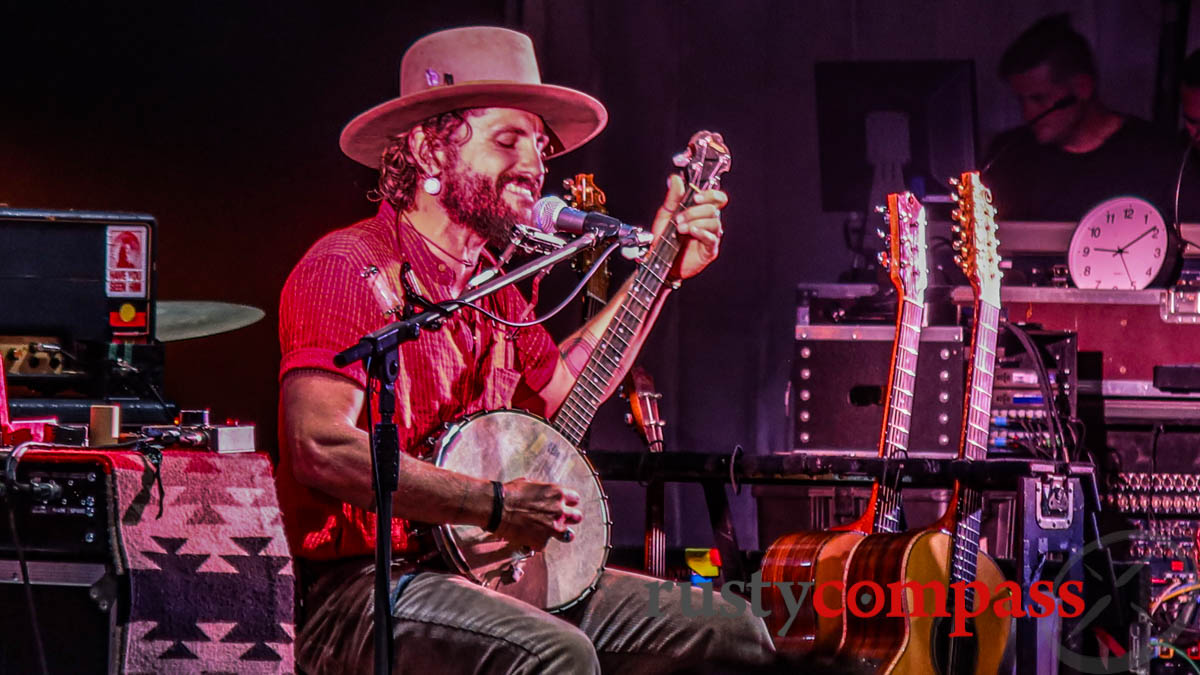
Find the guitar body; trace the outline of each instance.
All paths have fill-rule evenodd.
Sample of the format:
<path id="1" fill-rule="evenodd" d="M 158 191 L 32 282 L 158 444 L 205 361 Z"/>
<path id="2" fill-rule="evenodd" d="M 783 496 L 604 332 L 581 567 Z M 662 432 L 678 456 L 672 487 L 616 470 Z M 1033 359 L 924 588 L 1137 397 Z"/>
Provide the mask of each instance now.
<path id="1" fill-rule="evenodd" d="M 860 617 L 847 607 L 843 614 L 843 633 L 837 654 L 839 660 L 853 662 L 856 666 L 876 672 L 888 673 L 909 640 L 908 622 L 901 618 L 887 616 L 892 610 L 889 596 L 885 591 L 884 610 L 867 617 Z M 910 552 L 924 532 L 913 532 L 876 534 L 865 537 L 853 552 L 845 568 L 843 593 L 848 601 L 870 609 L 871 603 L 852 597 L 849 590 L 862 582 L 874 582 L 886 590 L 888 580 L 904 580 Z"/>
<path id="2" fill-rule="evenodd" d="M 926 592 L 922 607 L 924 616 L 916 616 L 917 600 L 912 590 L 904 590 L 904 617 L 888 617 L 893 610 L 888 580 L 922 584 L 936 583 L 949 591 L 952 537 L 941 531 L 925 530 L 894 534 L 877 534 L 865 538 L 855 551 L 847 568 L 845 587 L 850 590 L 857 582 L 872 581 L 885 589 L 883 609 L 873 616 L 860 617 L 852 612 L 845 613 L 845 637 L 838 653 L 839 659 L 866 671 L 894 675 L 950 675 L 936 662 L 935 647 L 940 635 L 944 638 L 951 630 L 948 619 L 933 617 L 935 596 Z M 1012 619 L 999 617 L 990 609 L 966 624 L 974 638 L 961 638 L 960 648 L 975 650 L 974 667 L 960 675 L 996 675 L 1006 650 Z M 977 561 L 977 580 L 990 589 L 999 587 L 1006 579 L 989 555 L 980 552 Z M 1005 596 L 999 595 L 986 600 L 976 595 L 974 609 L 978 609 L 981 601 L 992 603 Z M 866 611 L 872 607 L 873 600 L 862 606 Z"/>
<path id="3" fill-rule="evenodd" d="M 792 615 L 777 587 L 773 585 L 765 590 L 766 607 L 771 610 L 765 621 L 779 651 L 816 656 L 833 656 L 836 652 L 843 635 L 842 596 L 835 588 L 822 585 L 843 579 L 846 564 L 854 550 L 864 539 L 863 533 L 850 531 L 788 533 L 780 537 L 768 548 L 762 563 L 762 581 L 770 584 L 785 582 L 796 588 L 796 584 L 812 582 L 810 596 L 795 613 L 790 626 L 786 623 Z M 816 588 L 828 589 L 821 599 L 826 607 L 839 609 L 839 614 L 831 617 L 821 616 L 814 608 Z M 778 634 L 786 625 L 788 629 L 782 636 Z"/>
<path id="4" fill-rule="evenodd" d="M 975 650 L 974 667 L 970 672 L 976 675 L 994 675 L 998 672 L 1006 649 L 1011 628 L 1011 619 L 997 616 L 994 610 L 989 609 L 973 619 L 973 638 L 959 638 L 961 648 Z M 947 620 L 927 616 L 910 618 L 911 638 L 891 673 L 945 673 L 945 668 L 935 662 L 933 642 L 946 638 L 951 630 Z M 933 582 L 949 584 L 952 537 L 942 532 L 929 532 L 915 540 L 905 567 L 905 580 L 923 584 Z M 1007 579 L 987 553 L 979 552 L 976 564 L 976 580 L 991 590 L 998 588 Z M 979 610 L 981 601 L 993 604 L 1006 595 L 997 595 L 986 599 L 976 596 L 972 611 Z"/>

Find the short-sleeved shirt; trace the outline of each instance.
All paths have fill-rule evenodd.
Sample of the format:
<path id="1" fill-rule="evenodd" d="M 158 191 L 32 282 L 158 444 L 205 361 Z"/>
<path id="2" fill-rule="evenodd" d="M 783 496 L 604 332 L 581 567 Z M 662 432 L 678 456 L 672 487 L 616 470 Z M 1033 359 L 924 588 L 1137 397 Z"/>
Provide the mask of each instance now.
<path id="1" fill-rule="evenodd" d="M 1094 150 L 1084 153 L 1072 153 L 1050 144 L 1039 144 L 1029 129 L 1022 127 L 1002 134 L 995 139 L 988 154 L 992 167 L 981 177 L 992 192 L 999 220 L 1040 220 L 1077 222 L 1097 203 L 1119 196 L 1136 196 L 1151 202 L 1169 222 L 1172 217 L 1175 180 L 1180 155 L 1170 135 L 1163 133 L 1144 120 L 1127 116 L 1119 129 Z"/>
<path id="2" fill-rule="evenodd" d="M 383 202 L 376 217 L 324 236 L 301 258 L 284 285 L 280 307 L 281 380 L 295 370 L 314 369 L 337 374 L 365 389 L 368 377 L 360 363 L 337 369 L 333 355 L 356 343 L 360 337 L 400 319 L 403 303 L 402 266 L 407 261 L 415 274 L 418 293 L 435 302 L 450 299 L 456 271 L 433 255 L 419 233 L 388 204 Z M 560 355 L 543 327 L 510 329 L 467 307 L 446 321 L 440 330 L 423 330 L 418 340 L 399 346 L 400 370 L 396 383 L 397 415 L 401 448 L 416 456 L 442 425 L 476 412 L 529 403 L 550 380 Z M 293 555 L 317 561 L 370 554 L 375 548 L 375 515 L 296 481 L 292 455 L 282 432 L 283 411 L 281 402 L 280 464 L 276 480 L 285 527 Z M 518 290 L 511 286 L 480 301 L 481 306 L 509 320 L 525 318 L 529 306 Z M 396 518 L 392 526 L 395 551 L 413 553 L 419 544 L 407 536 L 408 523 Z M 359 425 L 366 430 L 368 420 L 360 419 Z"/>

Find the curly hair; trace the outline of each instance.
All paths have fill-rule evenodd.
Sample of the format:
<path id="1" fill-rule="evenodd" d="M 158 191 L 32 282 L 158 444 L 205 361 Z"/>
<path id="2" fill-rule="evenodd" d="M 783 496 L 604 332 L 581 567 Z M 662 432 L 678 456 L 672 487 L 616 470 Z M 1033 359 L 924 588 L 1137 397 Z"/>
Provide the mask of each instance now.
<path id="1" fill-rule="evenodd" d="M 377 188 L 372 190 L 368 196 L 374 201 L 386 200 L 399 212 L 407 211 L 412 207 L 417 187 L 424 174 L 409 146 L 410 134 L 419 127 L 428 141 L 418 149 L 425 161 L 432 161 L 435 150 L 445 150 L 451 160 L 457 157 L 458 147 L 467 142 L 471 136 L 471 128 L 467 122 L 467 117 L 482 114 L 482 109 L 461 109 L 447 112 L 428 118 L 407 131 L 390 136 L 381 158 L 380 174 Z M 466 133 L 460 134 L 465 127 Z"/>

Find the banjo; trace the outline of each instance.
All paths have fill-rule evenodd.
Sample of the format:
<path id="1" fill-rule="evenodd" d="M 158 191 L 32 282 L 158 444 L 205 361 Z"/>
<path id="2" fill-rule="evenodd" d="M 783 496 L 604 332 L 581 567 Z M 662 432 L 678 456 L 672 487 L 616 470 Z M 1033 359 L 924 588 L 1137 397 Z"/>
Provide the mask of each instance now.
<path id="1" fill-rule="evenodd" d="M 564 611 L 584 599 L 596 588 L 609 555 L 611 522 L 606 496 L 590 461 L 578 448 L 605 394 L 621 376 L 621 364 L 631 338 L 637 334 L 662 290 L 682 245 L 673 220 L 655 241 L 634 272 L 632 285 L 552 422 L 519 410 L 498 410 L 474 414 L 450 426 L 434 445 L 433 461 L 439 467 L 480 478 L 505 482 L 519 478 L 565 485 L 579 492 L 583 517 L 570 544 L 551 539 L 543 550 L 534 554 L 474 525 L 442 524 L 433 528 L 434 542 L 451 569 L 480 584 L 549 611 Z M 690 205 L 696 191 L 716 188 L 732 157 L 719 134 L 702 131 L 693 135 L 686 150 L 674 158 L 674 164 L 683 170 L 687 189 L 682 204 Z"/>

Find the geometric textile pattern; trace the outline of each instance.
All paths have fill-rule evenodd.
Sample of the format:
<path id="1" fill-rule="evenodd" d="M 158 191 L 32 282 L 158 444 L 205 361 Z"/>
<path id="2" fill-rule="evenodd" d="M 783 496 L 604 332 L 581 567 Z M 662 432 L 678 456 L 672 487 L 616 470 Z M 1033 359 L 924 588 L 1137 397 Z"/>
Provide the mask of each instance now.
<path id="1" fill-rule="evenodd" d="M 114 458 L 122 549 L 128 565 L 130 597 L 124 664 L 126 673 L 294 673 L 294 571 L 285 538 L 268 456 L 257 453 L 220 454 L 185 450 L 165 450 L 161 466 L 162 500 L 152 467 L 137 454 L 123 453 Z"/>

